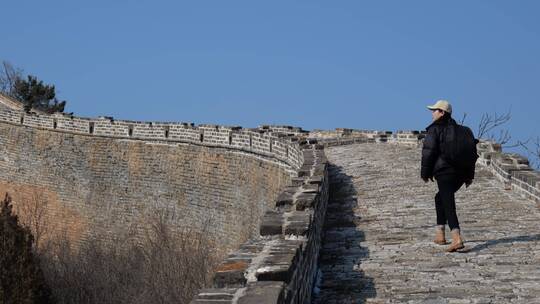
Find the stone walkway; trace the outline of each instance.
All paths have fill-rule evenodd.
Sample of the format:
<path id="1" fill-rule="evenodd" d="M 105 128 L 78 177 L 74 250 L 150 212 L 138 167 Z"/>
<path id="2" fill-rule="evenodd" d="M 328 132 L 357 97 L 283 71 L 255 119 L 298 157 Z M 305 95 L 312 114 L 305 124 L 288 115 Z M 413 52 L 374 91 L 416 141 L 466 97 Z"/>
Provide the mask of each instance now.
<path id="1" fill-rule="evenodd" d="M 465 253 L 444 253 L 446 247 L 432 244 L 435 220 L 433 197 L 436 191 L 436 183 L 425 184 L 419 177 L 420 149 L 388 144 L 359 144 L 325 149 L 332 166 L 330 171 L 331 195 L 325 228 L 324 244 L 320 259 L 321 280 L 313 302 L 318 304 L 345 303 L 540 303 L 540 210 L 535 203 L 526 200 L 507 190 L 484 169 L 478 166 L 474 184 L 466 190 L 464 186 L 456 194 L 458 215 L 466 244 Z"/>

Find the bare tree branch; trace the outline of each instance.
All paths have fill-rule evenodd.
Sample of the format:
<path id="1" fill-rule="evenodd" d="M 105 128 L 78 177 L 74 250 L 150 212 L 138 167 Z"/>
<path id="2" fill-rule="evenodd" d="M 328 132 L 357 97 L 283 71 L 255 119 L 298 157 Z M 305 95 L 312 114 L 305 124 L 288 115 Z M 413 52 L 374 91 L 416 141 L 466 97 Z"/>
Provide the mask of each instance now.
<path id="1" fill-rule="evenodd" d="M 22 78 L 22 69 L 14 68 L 8 61 L 3 61 L 0 70 L 0 92 L 11 96 L 13 93 L 16 80 Z"/>
<path id="2" fill-rule="evenodd" d="M 460 124 L 463 125 L 466 119 L 467 115 L 466 111 L 464 114 L 463 112 L 463 116 L 461 120 L 460 119 Z"/>
<path id="3" fill-rule="evenodd" d="M 500 143 L 502 147 L 510 147 L 506 145 L 506 144 L 510 142 L 511 138 L 511 136 L 508 130 L 507 129 L 501 130 L 500 130 L 498 138 L 497 137 L 496 142 Z"/>
<path id="4" fill-rule="evenodd" d="M 522 142 L 518 141 L 519 146 L 525 150 L 527 152 L 530 163 L 530 166 L 537 169 L 540 169 L 540 137 L 537 137 L 530 145 L 529 143 L 530 139 L 526 140 L 528 141 Z"/>
<path id="5" fill-rule="evenodd" d="M 482 138 L 488 135 L 488 131 L 489 132 L 498 127 L 508 122 L 511 118 L 511 109 L 509 109 L 507 113 L 499 115 L 495 112 L 493 115 L 486 113 L 483 114 L 478 127 L 477 137 Z M 492 135 L 489 139 L 494 139 Z M 505 138 L 503 135 L 503 139 Z"/>

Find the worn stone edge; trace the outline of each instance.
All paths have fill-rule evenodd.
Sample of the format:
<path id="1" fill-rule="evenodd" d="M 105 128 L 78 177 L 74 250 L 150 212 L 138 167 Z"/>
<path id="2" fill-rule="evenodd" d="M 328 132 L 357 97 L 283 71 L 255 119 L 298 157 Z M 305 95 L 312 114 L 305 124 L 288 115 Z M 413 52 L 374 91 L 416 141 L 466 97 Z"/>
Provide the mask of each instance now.
<path id="1" fill-rule="evenodd" d="M 328 200 L 328 162 L 323 150 L 324 146 L 310 143 L 304 139 L 300 139 L 303 156 L 303 163 L 292 180 L 291 185 L 283 189 L 271 210 L 267 210 L 262 219 L 260 230 L 260 235 L 247 241 L 225 259 L 216 270 L 212 282 L 212 288 L 202 290 L 192 299 L 191 304 L 216 303 L 238 303 L 242 304 L 267 303 L 309 303 L 317 272 L 319 252 L 322 240 L 322 232 Z"/>

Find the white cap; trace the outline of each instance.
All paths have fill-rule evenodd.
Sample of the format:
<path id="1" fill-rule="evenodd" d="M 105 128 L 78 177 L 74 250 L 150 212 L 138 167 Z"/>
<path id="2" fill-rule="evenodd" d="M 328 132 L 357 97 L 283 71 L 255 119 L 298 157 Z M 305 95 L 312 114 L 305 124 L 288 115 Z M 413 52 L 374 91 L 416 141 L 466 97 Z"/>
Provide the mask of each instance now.
<path id="1" fill-rule="evenodd" d="M 437 109 L 442 110 L 450 114 L 452 113 L 452 107 L 450 103 L 446 100 L 438 100 L 435 104 L 431 106 L 427 106 L 427 108 L 431 110 L 435 110 Z"/>

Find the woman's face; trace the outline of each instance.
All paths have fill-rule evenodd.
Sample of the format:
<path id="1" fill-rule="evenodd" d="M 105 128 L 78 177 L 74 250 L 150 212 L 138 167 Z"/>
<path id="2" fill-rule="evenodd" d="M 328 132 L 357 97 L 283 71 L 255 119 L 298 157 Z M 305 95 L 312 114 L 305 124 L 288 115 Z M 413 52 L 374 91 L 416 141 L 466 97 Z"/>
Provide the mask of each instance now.
<path id="1" fill-rule="evenodd" d="M 436 110 L 432 110 L 432 120 L 433 122 L 439 119 L 443 116 L 444 116 L 444 112 L 443 110 L 435 109 Z"/>

